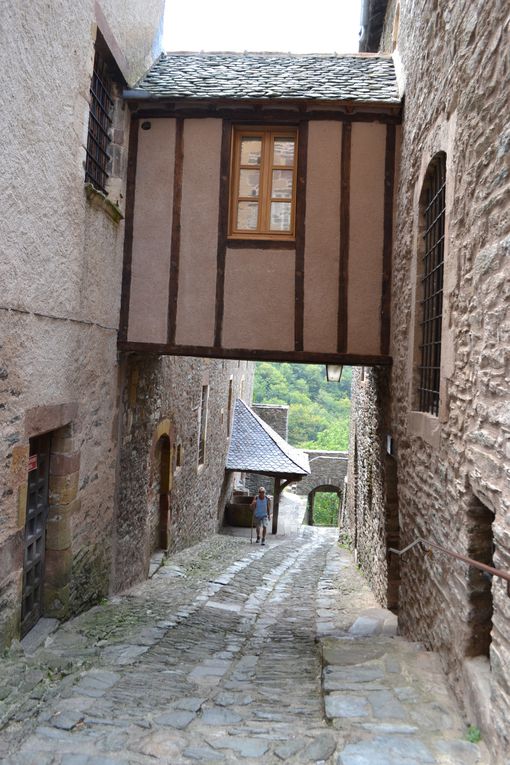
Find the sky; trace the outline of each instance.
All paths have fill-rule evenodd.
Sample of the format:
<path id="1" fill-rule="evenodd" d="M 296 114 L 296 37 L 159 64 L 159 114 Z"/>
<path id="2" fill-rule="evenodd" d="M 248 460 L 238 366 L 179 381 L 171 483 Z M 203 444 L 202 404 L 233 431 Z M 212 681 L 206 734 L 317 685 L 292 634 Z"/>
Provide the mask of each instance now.
<path id="1" fill-rule="evenodd" d="M 305 3 L 288 0 L 201 0 L 166 0 L 164 36 L 164 48 L 169 51 L 271 51 L 301 53 L 357 53 L 360 13 L 360 0 L 315 0 Z M 306 13 L 300 11 L 300 7 L 306 8 Z"/>

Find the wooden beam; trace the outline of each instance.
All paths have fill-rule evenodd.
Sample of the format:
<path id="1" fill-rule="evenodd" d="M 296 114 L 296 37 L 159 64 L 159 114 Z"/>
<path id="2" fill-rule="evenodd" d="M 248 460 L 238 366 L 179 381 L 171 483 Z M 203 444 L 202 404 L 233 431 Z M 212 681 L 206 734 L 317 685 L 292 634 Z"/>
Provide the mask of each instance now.
<path id="1" fill-rule="evenodd" d="M 280 124 L 297 124 L 303 121 L 318 120 L 338 121 L 346 123 L 359 122 L 376 122 L 388 124 L 401 124 L 402 120 L 401 105 L 381 105 L 380 109 L 366 110 L 358 104 L 332 104 L 328 107 L 327 102 L 321 102 L 326 108 L 316 108 L 316 102 L 308 104 L 280 102 L 281 106 L 244 102 L 240 107 L 239 102 L 229 105 L 219 103 L 195 105 L 189 104 L 181 105 L 171 101 L 163 102 L 145 102 L 141 99 L 130 103 L 133 114 L 140 118 L 147 119 L 162 117 L 176 117 L 200 119 L 213 118 L 225 119 L 239 123 L 248 122 L 267 123 L 276 122 Z"/>
<path id="2" fill-rule="evenodd" d="M 303 479 L 304 477 L 305 476 L 301 476 L 297 477 L 293 477 L 289 478 L 280 485 L 280 490 L 282 493 L 284 489 L 291 484 L 299 481 Z"/>
<path id="3" fill-rule="evenodd" d="M 294 334 L 294 351 L 303 351 L 304 345 L 304 278 L 305 244 L 306 196 L 308 138 L 308 124 L 304 123 L 300 126 L 298 138 L 298 155 L 296 201 L 295 278 L 295 311 Z"/>
<path id="4" fill-rule="evenodd" d="M 280 482 L 281 478 L 275 478 L 274 493 L 273 501 L 272 522 L 272 533 L 273 535 L 277 534 L 278 521 L 279 507 L 280 495 L 281 491 Z"/>
<path id="5" fill-rule="evenodd" d="M 340 231 L 339 272 L 337 329 L 337 353 L 343 353 L 347 352 L 348 328 L 348 273 L 349 251 L 350 219 L 350 186 L 351 164 L 351 124 L 345 123 L 342 128 L 341 167 Z"/>
<path id="6" fill-rule="evenodd" d="M 168 300 L 167 327 L 167 337 L 170 344 L 175 344 L 177 317 L 178 289 L 180 256 L 182 189 L 184 153 L 184 121 L 181 117 L 176 119 L 173 191 L 173 198 L 170 265 Z"/>
<path id="7" fill-rule="evenodd" d="M 271 361 L 318 364 L 342 364 L 348 366 L 369 366 L 392 365 L 392 358 L 388 356 L 362 354 L 330 353 L 303 351 L 284 351 L 261 349 L 231 348 L 222 348 L 206 346 L 175 345 L 124 341 L 118 341 L 118 347 L 119 351 L 163 355 L 184 356 L 255 361 Z"/>
<path id="8" fill-rule="evenodd" d="M 214 347 L 221 347 L 222 338 L 224 307 L 225 274 L 228 226 L 230 160 L 232 127 L 230 121 L 224 120 L 222 128 L 220 167 L 219 205 L 218 224 L 216 291 L 215 314 Z"/>
<path id="9" fill-rule="evenodd" d="M 130 124 L 128 154 L 126 193 L 125 228 L 122 282 L 121 303 L 119 327 L 119 340 L 127 342 L 129 322 L 129 311 L 131 280 L 133 238 L 133 227 L 135 200 L 137 157 L 139 121 L 134 118 Z"/>
<path id="10" fill-rule="evenodd" d="M 296 244 L 294 240 L 287 241 L 281 240 L 255 239 L 246 239 L 228 238 L 227 243 L 227 250 L 249 249 L 284 250 L 296 250 Z"/>
<path id="11" fill-rule="evenodd" d="M 391 313 L 391 288 L 393 233 L 393 206 L 395 171 L 395 160 L 396 130 L 395 125 L 387 125 L 386 133 L 385 170 L 384 201 L 384 223 L 382 283 L 380 343 L 380 350 L 382 354 L 388 354 L 390 345 Z"/>

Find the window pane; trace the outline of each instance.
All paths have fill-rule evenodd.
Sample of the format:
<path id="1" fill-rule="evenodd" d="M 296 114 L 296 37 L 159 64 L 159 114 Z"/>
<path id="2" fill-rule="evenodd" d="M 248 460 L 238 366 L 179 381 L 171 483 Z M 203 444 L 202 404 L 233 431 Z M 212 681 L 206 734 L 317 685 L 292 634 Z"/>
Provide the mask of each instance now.
<path id="1" fill-rule="evenodd" d="M 252 231 L 257 229 L 258 217 L 258 202 L 250 202 L 242 201 L 238 203 L 237 222 L 237 230 L 245 230 Z"/>
<path id="2" fill-rule="evenodd" d="M 271 202 L 271 214 L 270 229 L 273 231 L 291 231 L 291 202 Z"/>
<path id="3" fill-rule="evenodd" d="M 272 197 L 277 198 L 292 199 L 293 174 L 293 170 L 273 170 L 272 177 Z"/>
<path id="4" fill-rule="evenodd" d="M 240 165 L 260 165 L 261 157 L 261 150 L 262 144 L 261 139 L 246 137 L 241 139 L 241 148 Z"/>
<path id="5" fill-rule="evenodd" d="M 256 170 L 240 169 L 239 197 L 258 197 L 259 193 L 259 181 L 260 171 Z"/>
<path id="6" fill-rule="evenodd" d="M 294 162 L 295 138 L 274 138 L 274 154 L 273 165 L 293 166 Z"/>

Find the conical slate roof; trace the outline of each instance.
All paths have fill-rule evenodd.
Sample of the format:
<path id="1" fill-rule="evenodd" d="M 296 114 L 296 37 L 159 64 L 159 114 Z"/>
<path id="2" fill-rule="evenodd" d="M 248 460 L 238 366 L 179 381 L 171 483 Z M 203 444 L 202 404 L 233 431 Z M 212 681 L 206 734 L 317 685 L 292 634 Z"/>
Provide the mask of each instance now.
<path id="1" fill-rule="evenodd" d="M 226 465 L 226 470 L 246 471 L 270 475 L 305 475 L 310 474 L 308 456 L 302 451 L 291 446 L 265 422 L 245 403 L 240 399 L 236 399 L 230 447 Z"/>

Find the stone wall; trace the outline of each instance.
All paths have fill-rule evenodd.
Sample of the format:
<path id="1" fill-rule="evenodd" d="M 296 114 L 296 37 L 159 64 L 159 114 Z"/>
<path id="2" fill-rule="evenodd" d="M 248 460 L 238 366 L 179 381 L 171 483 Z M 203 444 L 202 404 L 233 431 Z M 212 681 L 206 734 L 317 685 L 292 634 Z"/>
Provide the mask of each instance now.
<path id="1" fill-rule="evenodd" d="M 371 503 L 373 520 L 357 526 L 359 556 L 378 592 L 383 591 L 385 574 L 384 537 L 381 533 L 389 510 L 383 499 L 384 469 L 369 441 L 385 419 L 394 441 L 398 478 L 401 548 L 420 535 L 465 555 L 490 562 L 492 545 L 494 566 L 510 571 L 510 546 L 508 460 L 510 453 L 510 422 L 508 414 L 510 307 L 508 288 L 510 241 L 509 197 L 510 137 L 508 126 L 508 67 L 505 38 L 508 34 L 508 8 L 498 0 L 483 2 L 449 0 L 437 3 L 403 1 L 390 3 L 383 39 L 387 50 L 397 38 L 395 56 L 406 98 L 401 147 L 401 168 L 396 193 L 392 289 L 393 296 L 391 349 L 394 361 L 388 390 L 380 374 L 368 375 L 365 391 L 354 392 L 357 407 L 352 424 L 358 442 L 350 473 L 350 521 Z M 496 763 L 510 747 L 507 719 L 510 706 L 510 607 L 505 584 L 494 577 L 492 583 L 462 563 L 435 553 L 430 557 L 415 549 L 402 557 L 399 618 L 401 632 L 440 652 L 459 698 L 470 698 L 469 719 L 480 722 Z M 415 386 L 419 304 L 417 298 L 419 228 L 418 203 L 428 165 L 439 150 L 447 155 L 445 263 L 440 404 L 439 417 L 415 412 Z M 354 470 L 362 470 L 371 460 L 371 482 L 353 481 Z M 482 703 L 487 694 L 476 691 L 488 683 L 492 706 L 486 715 Z M 376 564 L 360 551 L 377 543 Z"/>
<path id="2" fill-rule="evenodd" d="M 255 413 L 277 433 L 287 441 L 288 439 L 288 419 L 289 407 L 285 405 L 275 405 L 271 404 L 267 405 L 253 403 L 251 407 Z"/>
<path id="3" fill-rule="evenodd" d="M 223 520 L 223 510 L 231 489 L 232 475 L 225 479 L 225 465 L 229 442 L 228 416 L 229 386 L 232 379 L 232 402 L 243 392 L 243 397 L 251 397 L 253 364 L 245 362 L 169 357 L 143 357 L 130 354 L 122 363 L 121 406 L 121 440 L 116 532 L 114 590 L 122 589 L 147 576 L 151 546 L 151 508 L 159 506 L 157 493 L 159 462 L 156 448 L 160 437 L 168 437 L 170 445 L 170 471 L 168 509 L 168 533 L 165 547 L 171 553 L 190 545 L 217 531 Z M 202 386 L 208 386 L 208 408 L 204 465 L 198 465 L 198 441 Z"/>
<path id="4" fill-rule="evenodd" d="M 399 549 L 399 530 L 396 476 L 396 462 L 387 439 L 389 430 L 385 417 L 385 405 L 388 400 L 388 369 L 383 367 L 371 369 L 365 368 L 353 368 L 352 389 L 352 412 L 345 506 L 347 510 L 342 531 L 346 532 L 354 551 L 356 560 L 363 569 L 374 592 L 383 606 L 394 610 L 398 608 L 399 557 L 388 553 L 389 546 Z"/>
<path id="5" fill-rule="evenodd" d="M 0 43 L 3 70 L 11 72 L 4 84 L 5 111 L 1 121 L 2 171 L 0 237 L 3 246 L 0 261 L 0 477 L 0 647 L 19 634 L 29 441 L 40 432 L 53 432 L 50 466 L 50 512 L 48 520 L 44 612 L 61 618 L 85 608 L 108 591 L 112 558 L 111 550 L 116 462 L 117 339 L 122 273 L 123 222 L 112 218 L 100 203 L 85 196 L 84 165 L 95 36 L 98 26 L 109 40 L 117 41 L 116 50 L 128 71 L 140 71 L 140 50 L 130 47 L 142 38 L 144 62 L 156 51 L 164 0 L 126 4 L 118 0 L 95 4 L 87 0 L 55 5 L 37 0 L 28 4 L 8 3 L 3 7 Z M 117 102 L 114 118 L 116 156 L 112 174 L 113 201 L 123 207 L 129 115 Z M 132 38 L 132 21 L 143 17 L 144 23 Z"/>
<path id="6" fill-rule="evenodd" d="M 328 485 L 336 487 L 343 492 L 344 480 L 347 473 L 347 467 L 348 463 L 347 452 L 312 450 L 304 450 L 309 458 L 311 473 L 296 484 L 296 495 L 305 496 L 318 487 Z"/>

